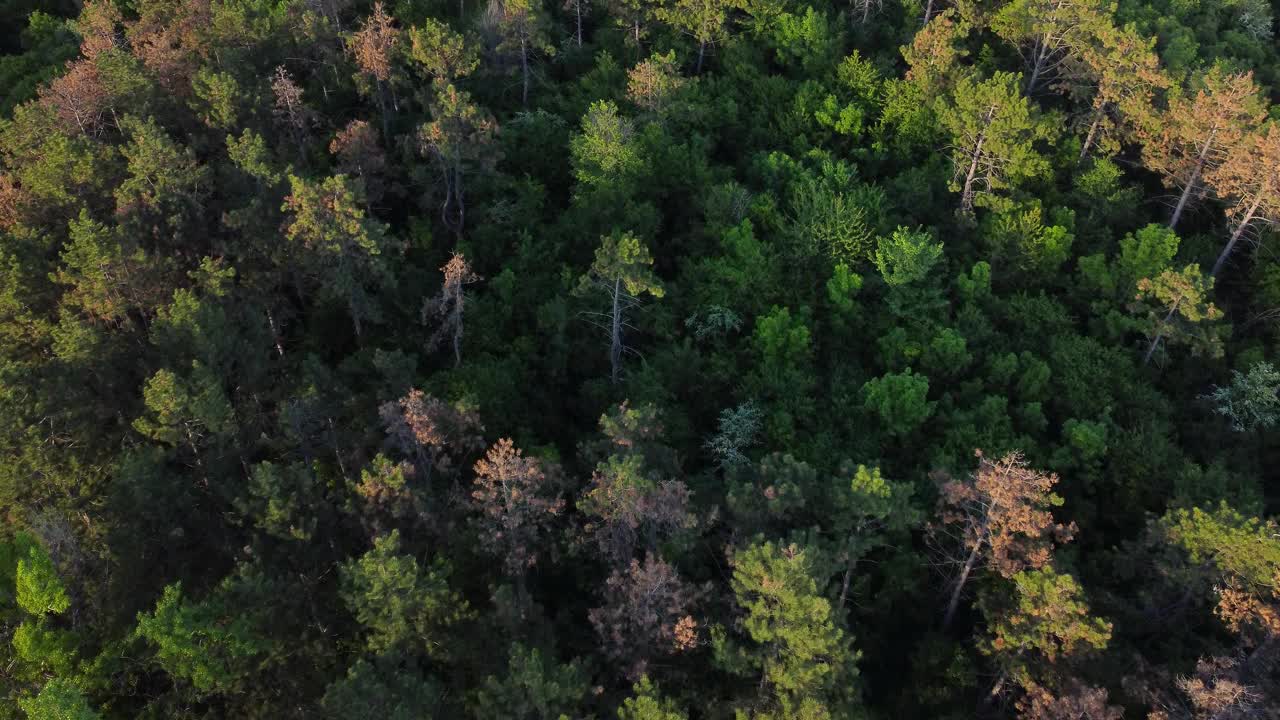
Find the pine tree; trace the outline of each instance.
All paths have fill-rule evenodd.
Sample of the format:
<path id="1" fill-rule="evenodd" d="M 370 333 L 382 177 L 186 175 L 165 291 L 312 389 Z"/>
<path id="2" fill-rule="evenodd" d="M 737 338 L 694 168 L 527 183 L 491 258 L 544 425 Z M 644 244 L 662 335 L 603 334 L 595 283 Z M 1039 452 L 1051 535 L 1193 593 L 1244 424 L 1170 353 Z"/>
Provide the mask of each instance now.
<path id="1" fill-rule="evenodd" d="M 1035 148 L 1036 141 L 1051 141 L 1055 135 L 1053 121 L 1038 114 L 1019 90 L 1019 76 L 1001 72 L 980 83 L 969 77 L 960 78 L 949 97 L 938 99 L 935 109 L 939 123 L 951 138 L 951 152 L 954 168 L 951 190 L 961 192 L 961 213 L 972 216 L 975 204 L 991 202 L 995 192 L 1015 186 L 1021 181 L 1042 175 L 1048 171 L 1048 163 Z"/>
<path id="2" fill-rule="evenodd" d="M 1054 542 L 1063 543 L 1070 541 L 1075 531 L 1074 523 L 1064 525 L 1056 522 L 1050 508 L 1061 505 L 1063 500 L 1051 490 L 1058 480 L 1056 475 L 1042 473 L 1030 468 L 1019 454 L 1011 453 L 997 460 L 990 459 L 978 452 L 979 466 L 974 474 L 964 479 L 943 478 L 938 512 L 940 524 L 930 528 L 939 539 L 952 535 L 952 540 L 964 554 L 951 561 L 960 568 L 952 583 L 943 623 L 946 628 L 952 623 L 963 592 L 975 569 L 985 566 L 1006 579 L 1025 569 L 1038 569 L 1050 561 Z"/>
<path id="3" fill-rule="evenodd" d="M 450 84 L 438 89 L 432 109 L 433 120 L 420 128 L 418 134 L 419 147 L 423 153 L 435 160 L 440 174 L 444 197 L 441 207 L 441 221 L 460 238 L 465 224 L 466 214 L 466 183 L 472 173 L 484 171 L 493 167 L 499 158 L 492 148 L 498 128 L 496 122 L 485 110 L 472 102 L 470 96 Z"/>
<path id="4" fill-rule="evenodd" d="M 616 233 L 603 237 L 590 270 L 580 280 L 578 292 L 583 295 L 597 293 L 605 295 L 610 306 L 608 311 L 586 313 L 592 322 L 608 333 L 610 344 L 610 380 L 616 385 L 620 379 L 624 354 L 630 349 L 625 342 L 626 331 L 632 328 L 628 320 L 628 314 L 640 306 L 640 297 L 646 293 L 660 299 L 664 294 L 663 285 L 650 268 L 654 258 L 640 239 L 629 233 Z"/>
<path id="5" fill-rule="evenodd" d="M 388 272 L 383 255 L 395 247 L 386 235 L 386 226 L 367 216 L 362 188 L 344 175 L 331 176 L 317 182 L 290 175 L 291 193 L 286 197 L 282 209 L 290 215 L 284 229 L 285 238 L 294 244 L 302 275 L 310 287 L 318 287 L 321 293 L 346 303 L 357 338 L 363 334 L 364 320 L 378 320 L 381 315 L 369 287 L 391 282 L 393 278 Z"/>
<path id="6" fill-rule="evenodd" d="M 1188 345 L 1194 354 L 1204 354 L 1215 357 L 1221 354 L 1221 329 L 1215 324 L 1224 315 L 1209 298 L 1214 282 L 1213 278 L 1204 276 L 1197 264 L 1190 264 L 1181 271 L 1165 270 L 1154 278 L 1146 278 L 1138 282 L 1138 294 L 1134 309 L 1146 314 L 1146 334 L 1151 340 L 1142 362 L 1147 365 L 1162 342 Z"/>
<path id="7" fill-rule="evenodd" d="M 398 103 L 392 85 L 396 53 L 401 43 L 401 32 L 395 25 L 395 20 L 387 12 L 381 0 L 374 3 L 372 13 L 365 21 L 362 28 L 351 36 L 349 50 L 353 55 L 362 77 L 373 82 L 374 91 L 383 120 L 383 135 L 391 137 L 390 121 L 393 112 L 398 110 Z"/>
<path id="8" fill-rule="evenodd" d="M 1227 156 L 1261 120 L 1264 111 L 1251 73 L 1228 73 L 1216 65 L 1201 80 L 1202 87 L 1190 98 L 1179 96 L 1171 99 L 1167 111 L 1154 118 L 1143 131 L 1143 158 L 1148 168 L 1160 174 L 1166 186 L 1178 189 L 1180 193 L 1169 222 L 1169 228 L 1176 228 L 1189 201 L 1205 193 L 1204 177 L 1219 167 Z"/>
<path id="9" fill-rule="evenodd" d="M 716 659 L 728 672 L 756 679 L 760 694 L 746 705 L 756 710 L 752 718 L 841 717 L 857 703 L 855 655 L 850 648 L 851 642 L 833 620 L 829 601 L 819 592 L 804 551 L 792 544 L 783 548 L 766 541 L 739 550 L 734 554 L 731 586 L 741 616 L 732 638 L 724 628 L 714 628 L 712 637 Z"/>
<path id="10" fill-rule="evenodd" d="M 1271 224 L 1280 218 L 1280 124 L 1269 122 L 1264 128 L 1250 134 L 1240 142 L 1229 149 L 1221 165 L 1207 173 L 1206 182 L 1218 197 L 1230 202 L 1226 214 L 1232 225 L 1232 232 L 1209 274 L 1215 279 L 1237 244 L 1256 224 Z"/>
<path id="11" fill-rule="evenodd" d="M 559 471 L 557 467 L 544 468 L 544 463 L 535 458 L 525 457 L 510 439 L 500 439 L 474 467 L 475 475 L 472 505 L 480 513 L 479 522 L 484 545 L 502 558 L 506 574 L 517 579 L 522 592 L 525 573 L 537 563 L 543 545 L 547 543 L 548 529 L 552 521 L 564 509 L 564 502 L 555 491 L 555 476 Z"/>

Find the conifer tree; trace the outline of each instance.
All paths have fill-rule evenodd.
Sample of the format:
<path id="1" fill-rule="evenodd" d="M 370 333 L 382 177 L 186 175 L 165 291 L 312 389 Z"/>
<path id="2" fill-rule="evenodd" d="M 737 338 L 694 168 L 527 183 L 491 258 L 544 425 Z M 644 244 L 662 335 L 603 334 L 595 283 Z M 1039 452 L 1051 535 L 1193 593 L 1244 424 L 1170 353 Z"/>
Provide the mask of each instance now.
<path id="1" fill-rule="evenodd" d="M 1238 243 L 1255 225 L 1272 223 L 1280 218 L 1280 124 L 1269 122 L 1265 127 L 1251 134 L 1229 149 L 1221 165 L 1208 173 L 1206 181 L 1218 197 L 1230 203 L 1226 212 L 1232 228 L 1230 236 L 1210 271 L 1210 276 L 1216 278 Z"/>
<path id="2" fill-rule="evenodd" d="M 390 281 L 383 255 L 395 248 L 386 235 L 386 225 L 367 217 L 362 188 L 344 175 L 331 176 L 317 182 L 290 175 L 291 193 L 286 197 L 282 209 L 289 214 L 284 230 L 285 238 L 295 244 L 295 250 L 306 285 L 346 304 L 357 337 L 362 336 L 365 321 L 381 318 L 374 295 L 370 291 L 372 286 Z"/>
<path id="3" fill-rule="evenodd" d="M 1200 81 L 1201 86 L 1192 97 L 1179 96 L 1171 99 L 1167 111 L 1155 118 L 1143 132 L 1143 158 L 1148 168 L 1160 174 L 1166 186 L 1179 190 L 1179 195 L 1170 218 L 1169 228 L 1176 228 L 1189 202 L 1205 193 L 1204 177 L 1222 164 L 1228 154 L 1257 126 L 1265 112 L 1250 73 L 1229 73 L 1216 65 Z"/>
<path id="4" fill-rule="evenodd" d="M 624 354 L 630 349 L 625 342 L 626 331 L 633 328 L 627 316 L 640 305 L 640 297 L 646 293 L 660 299 L 664 293 L 663 285 L 650 268 L 654 259 L 641 240 L 631 233 L 616 233 L 602 238 L 602 243 L 595 253 L 595 259 L 588 273 L 581 278 L 578 288 L 580 294 L 603 294 L 609 302 L 608 311 L 587 313 L 587 317 L 609 335 L 610 380 L 616 385 L 620 380 Z"/>
<path id="5" fill-rule="evenodd" d="M 952 582 L 943 622 L 944 627 L 951 625 L 963 592 L 975 569 L 984 566 L 1007 579 L 1025 569 L 1039 569 L 1050 561 L 1054 544 L 1069 542 L 1076 531 L 1074 524 L 1060 524 L 1055 521 L 1050 508 L 1061 505 L 1063 500 L 1051 490 L 1058 480 L 1056 475 L 1042 473 L 1030 468 L 1020 454 L 1010 453 L 995 461 L 978 452 L 979 466 L 974 474 L 964 479 L 943 478 L 939 503 L 939 524 L 930 528 L 939 538 L 952 536 L 964 554 L 952 560 L 958 567 L 958 573 Z"/>
<path id="6" fill-rule="evenodd" d="M 993 202 L 997 191 L 1016 186 L 1021 181 L 1043 175 L 1048 169 L 1048 163 L 1035 147 L 1036 141 L 1049 141 L 1055 136 L 1052 121 L 1039 115 L 1018 89 L 1019 76 L 998 71 L 991 79 L 979 82 L 969 77 L 960 79 L 949 96 L 938 100 L 935 109 L 939 123 L 950 137 L 954 170 L 951 189 L 961 193 L 961 213 L 971 215 L 976 204 Z"/>

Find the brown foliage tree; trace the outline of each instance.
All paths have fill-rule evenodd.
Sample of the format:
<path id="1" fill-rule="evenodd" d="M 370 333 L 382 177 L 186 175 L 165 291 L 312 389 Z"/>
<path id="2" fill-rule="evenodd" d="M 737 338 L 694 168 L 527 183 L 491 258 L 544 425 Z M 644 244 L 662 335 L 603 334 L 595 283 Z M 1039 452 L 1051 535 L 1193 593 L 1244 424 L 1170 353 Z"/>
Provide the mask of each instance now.
<path id="1" fill-rule="evenodd" d="M 956 20 L 957 12 L 953 9 L 948 9 L 936 17 L 934 22 L 929 22 L 914 36 L 911 44 L 903 46 L 900 50 L 908 66 L 905 77 L 909 81 L 918 84 L 930 98 L 949 85 L 949 79 L 959 66 L 960 61 L 968 54 L 961 46 L 960 41 L 969 33 L 970 25 L 965 19 Z"/>
<path id="2" fill-rule="evenodd" d="M 1225 212 L 1232 225 L 1232 232 L 1209 274 L 1215 278 L 1241 238 L 1255 225 L 1274 223 L 1280 216 L 1280 125 L 1271 121 L 1261 130 L 1250 134 L 1227 152 L 1224 163 L 1207 174 L 1206 180 L 1217 196 L 1231 203 Z"/>
<path id="3" fill-rule="evenodd" d="M 1025 569 L 1038 569 L 1050 561 L 1054 544 L 1069 542 L 1076 529 L 1074 523 L 1066 525 L 1056 523 L 1049 507 L 1061 505 L 1062 499 L 1051 491 L 1059 478 L 1029 468 L 1020 454 L 1014 451 L 994 462 L 978 451 L 979 467 L 973 475 L 963 479 L 943 478 L 938 511 L 941 523 L 930 528 L 934 533 L 956 535 L 960 548 L 968 553 L 951 561 L 961 567 L 953 583 L 944 618 L 944 627 L 949 626 L 958 607 L 962 592 L 980 560 L 990 569 L 1007 578 Z"/>
<path id="4" fill-rule="evenodd" d="M 367 204 L 374 204 L 380 199 L 384 191 L 384 183 L 382 178 L 387 166 L 387 158 L 380 145 L 378 131 L 367 122 L 362 120 L 353 120 L 330 141 L 329 150 L 338 160 L 336 169 L 339 174 L 344 174 L 358 178 L 363 182 Z"/>
<path id="5" fill-rule="evenodd" d="M 1126 685 L 1134 694 L 1147 700 L 1153 708 L 1147 720 L 1245 720 L 1249 718 L 1272 717 L 1276 709 L 1262 690 L 1242 676 L 1241 663 L 1234 657 L 1211 657 L 1198 660 L 1194 673 L 1171 680 L 1165 671 L 1153 671 L 1139 681 L 1127 678 Z"/>
<path id="6" fill-rule="evenodd" d="M 628 71 L 628 99 L 642 109 L 660 117 L 673 96 L 689 82 L 679 74 L 674 51 L 662 55 L 654 55 L 636 65 Z"/>
<path id="7" fill-rule="evenodd" d="M 370 467 L 361 471 L 360 482 L 351 484 L 357 504 L 357 514 L 371 537 L 378 537 L 388 532 L 396 521 L 412 518 L 427 520 L 428 514 L 422 499 L 409 484 L 416 474 L 416 469 L 411 463 L 405 462 L 394 463 L 380 454 L 373 461 Z"/>
<path id="8" fill-rule="evenodd" d="M 484 430 L 478 415 L 473 409 L 452 405 L 414 389 L 397 401 L 384 403 L 379 411 L 389 443 L 400 452 L 414 459 L 418 471 L 423 474 L 424 482 L 429 485 L 433 471 L 449 474 L 454 468 L 454 456 L 461 456 L 483 449 L 483 440 L 478 433 Z"/>
<path id="9" fill-rule="evenodd" d="M 651 660 L 693 648 L 698 642 L 698 623 L 688 612 L 701 593 L 680 577 L 674 567 L 649 553 L 643 564 L 633 558 L 627 571 L 615 569 L 606 582 L 604 593 L 605 605 L 589 610 L 589 619 L 601 640 L 603 653 L 621 666 L 627 678 L 634 681 L 649 672 Z"/>
<path id="10" fill-rule="evenodd" d="M 71 134 L 78 132 L 87 135 L 96 135 L 110 104 L 110 95 L 104 87 L 95 64 L 89 60 L 79 60 L 68 63 L 67 72 L 39 89 L 40 101 L 50 106 L 64 129 Z"/>
<path id="11" fill-rule="evenodd" d="M 116 5 L 108 0 L 93 0 L 85 3 L 75 23 L 75 29 L 82 39 L 80 47 L 81 55 L 86 59 L 91 60 L 101 53 L 116 47 L 119 42 L 118 26 L 122 23 L 122 17 Z"/>
<path id="12" fill-rule="evenodd" d="M 374 2 L 372 14 L 367 18 L 362 28 L 352 35 L 348 46 L 362 75 L 374 84 L 374 91 L 383 119 L 383 133 L 390 137 L 390 115 L 393 110 L 398 110 L 398 101 L 391 86 L 394 63 L 394 54 L 400 43 L 400 31 L 395 26 L 395 19 L 387 13 L 382 1 Z"/>
<path id="13" fill-rule="evenodd" d="M 455 365 L 460 365 L 465 301 L 464 285 L 480 281 L 480 276 L 474 273 L 463 255 L 455 252 L 450 260 L 441 268 L 444 278 L 440 294 L 427 300 L 424 304 L 421 312 L 423 324 L 438 322 L 439 326 L 428 343 L 433 350 L 441 344 L 446 337 L 450 338 L 455 357 Z"/>
<path id="14" fill-rule="evenodd" d="M 1169 228 L 1175 228 L 1190 200 L 1205 193 L 1203 177 L 1221 165 L 1230 150 L 1236 147 L 1261 120 L 1265 112 L 1251 73 L 1230 74 L 1216 66 L 1203 77 L 1203 86 L 1191 97 L 1176 97 L 1171 100 L 1167 112 L 1154 116 L 1143 131 L 1143 157 L 1147 167 L 1161 175 L 1166 186 L 1181 191 L 1169 223 Z"/>
<path id="15" fill-rule="evenodd" d="M 1154 49 L 1155 38 L 1144 38 L 1131 27 L 1117 28 L 1108 24 L 1096 35 L 1095 40 L 1067 58 L 1059 85 L 1069 94 L 1090 105 L 1087 117 L 1088 129 L 1081 148 L 1080 159 L 1086 158 L 1095 147 L 1101 146 L 1109 152 L 1116 151 L 1114 136 L 1128 137 L 1150 117 L 1154 93 L 1168 89 L 1169 79 L 1161 69 L 1159 58 Z"/>
<path id="16" fill-rule="evenodd" d="M 182 97 L 188 96 L 192 89 L 191 79 L 209 52 L 209 29 L 212 25 L 211 0 L 180 0 L 174 3 L 154 2 L 140 4 L 141 17 L 127 27 L 126 32 L 131 50 L 155 76 L 160 85 L 172 94 Z"/>
<path id="17" fill-rule="evenodd" d="M 502 557 L 505 571 L 523 587 L 523 578 L 528 569 L 536 564 L 550 521 L 562 511 L 565 503 L 554 491 L 554 478 L 560 471 L 555 467 L 545 468 L 538 458 L 525 457 L 510 439 L 499 439 L 475 465 L 474 489 L 471 494 L 473 507 L 480 513 L 479 523 L 485 546 L 489 551 Z"/>
<path id="18" fill-rule="evenodd" d="M 1121 720 L 1124 711 L 1121 707 L 1108 704 L 1108 692 L 1104 689 L 1085 685 L 1074 679 L 1064 684 L 1064 688 L 1057 692 L 1035 683 L 1028 683 L 1023 689 L 1025 694 L 1016 702 L 1019 720 Z"/>
<path id="19" fill-rule="evenodd" d="M 579 503 L 579 509 L 591 518 L 586 527 L 587 532 L 595 536 L 602 553 L 617 566 L 624 566 L 631 560 L 642 538 L 649 552 L 657 549 L 660 537 L 694 526 L 694 517 L 689 509 L 689 490 L 681 480 L 655 478 L 646 468 L 640 456 L 632 454 L 623 456 L 614 455 L 597 466 L 588 489 Z"/>

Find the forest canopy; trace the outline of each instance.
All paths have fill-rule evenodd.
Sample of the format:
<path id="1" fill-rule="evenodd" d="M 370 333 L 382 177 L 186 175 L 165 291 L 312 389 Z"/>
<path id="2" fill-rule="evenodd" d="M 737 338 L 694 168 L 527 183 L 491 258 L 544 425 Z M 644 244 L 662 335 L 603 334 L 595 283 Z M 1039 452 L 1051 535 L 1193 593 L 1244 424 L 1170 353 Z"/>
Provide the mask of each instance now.
<path id="1" fill-rule="evenodd" d="M 944 718 L 1227 720 L 1280 715 L 1280 369 L 1280 103 L 1275 8 L 1263 0 L 228 0 L 0 0 L 0 720 L 246 719 L 781 720 Z"/>

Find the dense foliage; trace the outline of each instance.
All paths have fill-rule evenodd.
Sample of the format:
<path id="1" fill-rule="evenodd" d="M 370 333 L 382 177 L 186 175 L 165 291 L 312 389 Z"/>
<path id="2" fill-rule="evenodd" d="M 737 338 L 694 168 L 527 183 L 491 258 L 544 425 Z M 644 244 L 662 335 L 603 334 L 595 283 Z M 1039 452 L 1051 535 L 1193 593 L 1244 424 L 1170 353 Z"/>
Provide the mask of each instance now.
<path id="1" fill-rule="evenodd" d="M 1274 717 L 1280 709 L 1280 529 L 1273 523 L 1280 456 L 1280 269 L 1272 226 L 1280 218 L 1280 61 L 1271 6 L 1262 0 L 839 0 L 98 0 L 0 3 L 0 718 L 747 719 L 897 718 L 1180 719 Z"/>

